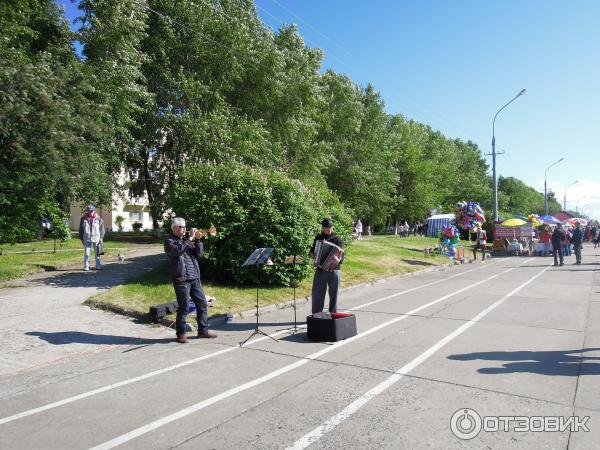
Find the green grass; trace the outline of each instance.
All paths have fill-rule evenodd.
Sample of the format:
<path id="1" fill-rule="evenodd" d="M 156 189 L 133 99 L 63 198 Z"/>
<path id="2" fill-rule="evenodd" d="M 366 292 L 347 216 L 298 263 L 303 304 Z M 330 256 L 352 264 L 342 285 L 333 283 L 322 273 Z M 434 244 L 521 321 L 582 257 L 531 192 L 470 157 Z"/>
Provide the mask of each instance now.
<path id="1" fill-rule="evenodd" d="M 424 256 L 423 247 L 437 245 L 438 239 L 419 237 L 400 238 L 392 235 L 368 237 L 352 243 L 347 249 L 346 258 L 342 266 L 342 288 L 383 278 L 410 272 L 426 267 L 448 263 L 448 258 L 441 256 Z M 174 290 L 168 275 L 168 267 L 165 265 L 143 275 L 139 278 L 128 282 L 97 295 L 90 300 L 90 304 L 110 306 L 143 314 L 148 312 L 150 306 L 175 300 Z M 256 299 L 256 287 L 241 287 L 217 285 L 204 280 L 203 284 L 206 294 L 217 298 L 215 306 L 209 309 L 209 316 L 224 314 L 230 306 L 234 312 L 253 309 Z M 284 287 L 265 287 L 260 289 L 260 306 L 283 302 L 292 298 L 292 288 Z M 300 283 L 295 292 L 298 298 L 310 296 L 312 277 L 308 277 Z"/>
<path id="2" fill-rule="evenodd" d="M 36 273 L 63 268 L 82 262 L 83 258 L 83 246 L 77 237 L 64 242 L 61 246 L 57 246 L 57 252 L 53 253 L 54 244 L 53 240 L 44 240 L 3 246 L 3 252 L 0 256 L 0 283 Z M 135 245 L 127 242 L 115 242 L 108 239 L 105 243 L 105 255 L 102 259 L 109 260 L 116 258 L 117 253 L 135 247 Z"/>

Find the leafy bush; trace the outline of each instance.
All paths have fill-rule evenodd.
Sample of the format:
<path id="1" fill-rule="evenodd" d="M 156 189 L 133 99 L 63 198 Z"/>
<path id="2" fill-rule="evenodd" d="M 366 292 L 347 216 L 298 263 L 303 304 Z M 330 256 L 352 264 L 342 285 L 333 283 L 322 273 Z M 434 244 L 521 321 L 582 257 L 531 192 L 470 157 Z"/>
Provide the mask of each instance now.
<path id="1" fill-rule="evenodd" d="M 142 229 L 143 225 L 143 224 L 139 222 L 135 222 L 132 224 L 132 228 L 134 232 L 138 232 Z"/>
<path id="2" fill-rule="evenodd" d="M 212 225 L 217 226 L 217 237 L 207 237 L 205 244 L 205 257 L 203 261 L 203 274 L 214 280 L 242 283 L 254 283 L 256 274 L 253 267 L 240 267 L 254 249 L 262 247 L 275 247 L 272 258 L 276 265 L 262 267 L 261 283 L 270 284 L 290 285 L 293 280 L 292 267 L 280 264 L 287 255 L 301 255 L 306 258 L 314 237 L 320 230 L 320 222 L 325 217 L 333 217 L 337 232 L 348 243 L 351 231 L 351 217 L 334 194 L 321 185 L 308 187 L 280 172 L 254 168 L 232 162 L 219 165 L 207 164 L 190 168 L 179 175 L 177 185 L 171 194 L 170 204 L 175 214 L 186 219 L 188 227 L 207 228 Z M 312 270 L 307 263 L 298 270 L 302 279 Z"/>
<path id="3" fill-rule="evenodd" d="M 120 215 L 117 215 L 114 221 L 118 228 L 118 231 L 121 232 L 123 231 L 123 224 L 126 218 Z"/>

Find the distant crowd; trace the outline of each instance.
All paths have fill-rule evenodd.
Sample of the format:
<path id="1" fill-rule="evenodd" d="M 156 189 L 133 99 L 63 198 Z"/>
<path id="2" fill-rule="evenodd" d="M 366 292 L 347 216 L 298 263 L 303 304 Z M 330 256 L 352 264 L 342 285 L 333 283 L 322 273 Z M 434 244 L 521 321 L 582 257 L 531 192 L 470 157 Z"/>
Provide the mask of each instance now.
<path id="1" fill-rule="evenodd" d="M 414 236 L 425 236 L 427 232 L 427 221 L 420 222 L 416 222 L 411 225 L 405 219 L 404 221 L 400 221 L 395 225 L 387 225 L 386 231 L 391 234 L 396 234 L 400 237 L 408 237 L 412 234 Z M 368 225 L 363 227 L 361 219 L 357 219 L 353 226 L 353 236 L 357 239 L 361 239 L 363 235 L 371 235 L 371 227 Z"/>
<path id="2" fill-rule="evenodd" d="M 422 236 L 426 235 L 427 231 L 427 222 L 416 222 L 411 225 L 406 221 L 400 221 L 397 226 L 391 225 L 386 228 L 389 233 L 395 233 L 402 237 L 408 237 L 412 234 L 414 236 Z"/>

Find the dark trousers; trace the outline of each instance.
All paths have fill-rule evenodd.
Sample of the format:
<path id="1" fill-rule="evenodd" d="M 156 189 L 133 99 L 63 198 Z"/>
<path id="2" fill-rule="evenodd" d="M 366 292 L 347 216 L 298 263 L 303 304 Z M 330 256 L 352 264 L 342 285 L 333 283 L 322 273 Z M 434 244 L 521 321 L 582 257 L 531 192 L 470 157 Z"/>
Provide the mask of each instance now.
<path id="1" fill-rule="evenodd" d="M 329 312 L 337 312 L 337 299 L 340 281 L 340 270 L 328 271 L 317 270 L 313 279 L 312 292 L 312 313 L 322 312 L 324 307 L 325 297 L 327 289 L 329 289 Z"/>
<path id="2" fill-rule="evenodd" d="M 553 251 L 554 263 L 556 265 L 560 263 L 561 266 L 563 263 L 563 254 L 562 245 L 558 244 L 560 245 L 553 247 Z"/>
<path id="3" fill-rule="evenodd" d="M 576 261 L 577 263 L 581 263 L 581 254 L 582 248 L 581 244 L 575 244 L 574 247 L 574 252 L 576 257 Z"/>
<path id="4" fill-rule="evenodd" d="M 481 249 L 482 255 L 482 260 L 485 260 L 485 256 L 486 244 L 480 244 L 478 240 L 473 250 L 474 260 L 476 260 L 476 254 L 478 249 Z"/>
<path id="5" fill-rule="evenodd" d="M 173 283 L 177 299 L 178 305 L 176 320 L 176 332 L 177 336 L 185 335 L 186 329 L 186 319 L 188 312 L 190 299 L 196 305 L 198 332 L 205 335 L 208 331 L 208 326 L 207 301 L 199 278 L 194 280 L 178 281 L 173 281 Z"/>

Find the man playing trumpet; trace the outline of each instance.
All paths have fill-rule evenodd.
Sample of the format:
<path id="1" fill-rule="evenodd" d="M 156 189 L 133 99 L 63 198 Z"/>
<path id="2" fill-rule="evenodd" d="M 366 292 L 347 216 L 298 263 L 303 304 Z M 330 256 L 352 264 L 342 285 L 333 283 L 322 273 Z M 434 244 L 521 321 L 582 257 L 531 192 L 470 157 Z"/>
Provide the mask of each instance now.
<path id="1" fill-rule="evenodd" d="M 196 305 L 198 329 L 198 338 L 216 338 L 217 334 L 209 332 L 208 325 L 207 300 L 201 284 L 200 277 L 199 261 L 205 251 L 203 242 L 205 235 L 204 231 L 193 228 L 186 234 L 186 226 L 184 218 L 176 217 L 171 222 L 172 234 L 164 241 L 164 249 L 169 258 L 170 270 L 178 304 L 176 320 L 176 329 L 177 343 L 187 343 L 186 330 L 186 320 L 190 299 Z"/>

